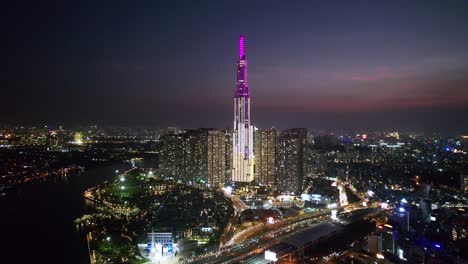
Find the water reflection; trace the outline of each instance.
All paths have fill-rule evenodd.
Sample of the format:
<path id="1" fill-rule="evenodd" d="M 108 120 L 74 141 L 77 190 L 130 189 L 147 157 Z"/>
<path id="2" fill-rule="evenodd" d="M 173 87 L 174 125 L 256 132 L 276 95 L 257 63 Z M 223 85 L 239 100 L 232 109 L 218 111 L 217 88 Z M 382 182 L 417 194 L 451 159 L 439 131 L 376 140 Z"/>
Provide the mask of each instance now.
<path id="1" fill-rule="evenodd" d="M 16 187 L 0 199 L 0 232 L 5 243 L 2 243 L 2 263 L 89 263 L 85 234 L 76 228 L 74 220 L 93 209 L 92 204 L 82 197 L 84 190 L 110 179 L 115 176 L 115 170 L 125 171 L 131 167 L 131 163 L 118 163 L 113 165 L 92 169 L 79 173 L 69 173 L 45 178 Z M 142 159 L 141 164 L 146 163 Z"/>

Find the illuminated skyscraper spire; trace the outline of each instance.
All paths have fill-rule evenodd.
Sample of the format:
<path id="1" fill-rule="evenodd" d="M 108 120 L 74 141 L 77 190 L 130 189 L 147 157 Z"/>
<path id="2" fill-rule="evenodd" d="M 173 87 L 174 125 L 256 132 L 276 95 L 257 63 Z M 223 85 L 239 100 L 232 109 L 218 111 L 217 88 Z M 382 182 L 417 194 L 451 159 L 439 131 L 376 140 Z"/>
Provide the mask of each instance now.
<path id="1" fill-rule="evenodd" d="M 243 59 L 245 55 L 244 50 L 244 36 L 242 35 L 240 35 L 239 42 L 239 59 Z"/>
<path id="2" fill-rule="evenodd" d="M 253 129 L 250 123 L 250 96 L 247 78 L 247 61 L 244 48 L 244 37 L 240 34 L 239 43 L 239 59 L 237 65 L 237 78 L 236 89 L 234 99 L 234 125 L 233 140 L 232 181 L 239 182 L 251 182 L 253 179 L 253 166 L 254 162 L 253 147 Z"/>
<path id="3" fill-rule="evenodd" d="M 236 88 L 237 86 L 235 97 L 243 97 L 248 98 L 250 97 L 249 88 L 248 90 L 247 71 L 247 60 L 245 55 L 244 46 L 244 36 L 240 34 L 239 43 L 239 59 L 237 65 L 237 83 Z M 249 110 L 245 113 L 249 114 Z M 247 118 L 248 120 L 248 115 Z"/>

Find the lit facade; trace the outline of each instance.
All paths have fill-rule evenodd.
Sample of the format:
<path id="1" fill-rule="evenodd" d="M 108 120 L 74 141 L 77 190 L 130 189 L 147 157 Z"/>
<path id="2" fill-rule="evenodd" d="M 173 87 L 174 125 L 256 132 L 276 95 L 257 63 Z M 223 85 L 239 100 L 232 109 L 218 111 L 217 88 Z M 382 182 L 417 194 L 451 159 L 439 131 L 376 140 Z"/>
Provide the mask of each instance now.
<path id="1" fill-rule="evenodd" d="M 216 130 L 208 131 L 208 183 L 210 187 L 221 187 L 224 185 L 225 181 L 226 166 L 225 133 L 221 131 Z"/>
<path id="2" fill-rule="evenodd" d="M 231 181 L 232 175 L 232 159 L 233 139 L 232 141 L 233 134 L 233 130 L 228 130 L 226 131 L 225 132 L 225 179 L 224 183 Z"/>
<path id="3" fill-rule="evenodd" d="M 160 137 L 160 142 L 161 146 L 159 158 L 159 166 L 160 174 L 165 177 L 172 177 L 178 180 L 183 173 L 183 167 L 182 169 L 184 151 L 183 144 L 183 140 L 182 135 L 176 134 L 168 134 Z"/>
<path id="4" fill-rule="evenodd" d="M 244 50 L 244 38 L 241 34 L 239 41 L 239 59 L 237 65 L 237 82 L 234 100 L 234 123 L 233 140 L 232 163 L 232 181 L 237 182 L 251 182 L 254 178 L 254 165 L 253 142 L 253 128 L 250 124 L 250 95 L 247 78 L 247 61 Z"/>
<path id="5" fill-rule="evenodd" d="M 304 174 L 304 151 L 306 143 L 307 130 L 304 128 L 297 128 L 284 131 L 281 134 L 278 141 L 277 152 L 277 188 L 279 191 L 291 193 L 291 192 L 300 193 L 302 189 Z"/>
<path id="6" fill-rule="evenodd" d="M 195 130 L 188 130 L 184 131 L 184 138 L 183 147 L 184 145 L 183 164 L 184 173 L 182 176 L 184 180 L 188 180 L 194 182 L 202 183 L 206 183 L 207 179 L 207 163 L 208 157 L 207 152 L 207 145 L 208 129 L 197 129 Z"/>
<path id="7" fill-rule="evenodd" d="M 185 130 L 177 134 L 169 134 L 160 138 L 161 145 L 160 156 L 160 172 L 162 176 L 169 177 L 173 177 L 174 179 L 181 180 L 188 182 L 198 182 L 202 183 L 207 181 L 208 161 L 208 129 L 198 129 L 196 130 Z"/>
<path id="8" fill-rule="evenodd" d="M 275 178 L 276 144 L 276 131 L 272 129 L 267 130 L 257 130 L 254 132 L 255 162 L 255 180 L 258 184 L 272 188 L 275 186 Z"/>

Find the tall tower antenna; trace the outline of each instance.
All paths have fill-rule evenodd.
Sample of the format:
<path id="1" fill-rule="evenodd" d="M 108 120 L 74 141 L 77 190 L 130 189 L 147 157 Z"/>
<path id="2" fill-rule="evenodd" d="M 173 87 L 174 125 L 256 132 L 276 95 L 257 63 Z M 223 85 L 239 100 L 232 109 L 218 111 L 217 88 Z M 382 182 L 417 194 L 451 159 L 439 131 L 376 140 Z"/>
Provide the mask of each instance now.
<path id="1" fill-rule="evenodd" d="M 240 35 L 239 40 L 239 59 L 241 59 L 245 58 L 244 45 L 244 36 L 242 35 Z"/>

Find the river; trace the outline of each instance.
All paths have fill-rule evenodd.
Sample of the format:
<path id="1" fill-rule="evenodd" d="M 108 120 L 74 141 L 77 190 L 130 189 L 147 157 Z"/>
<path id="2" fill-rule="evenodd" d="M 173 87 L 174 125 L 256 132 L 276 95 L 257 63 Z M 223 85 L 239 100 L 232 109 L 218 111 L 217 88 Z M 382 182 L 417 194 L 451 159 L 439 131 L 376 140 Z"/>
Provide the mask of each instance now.
<path id="1" fill-rule="evenodd" d="M 68 176 L 49 178 L 17 187 L 5 196 L 0 197 L 0 231 L 1 246 L 0 263 L 36 263 L 89 264 L 89 259 L 85 234 L 76 228 L 73 221 L 84 214 L 90 209 L 82 195 L 85 190 L 109 179 L 116 175 L 116 170 L 124 171 L 132 167 L 130 163 L 117 163 L 109 166 L 94 168 L 78 174 L 72 174 Z"/>

